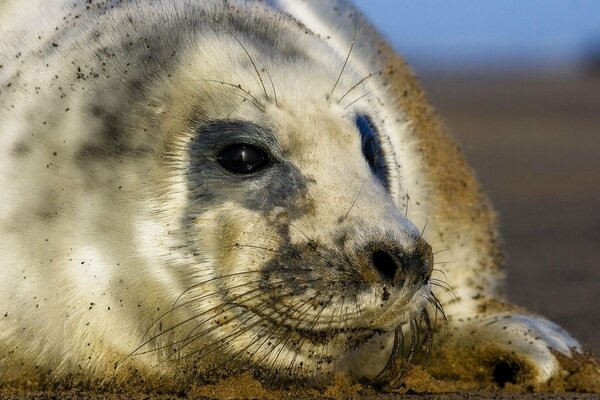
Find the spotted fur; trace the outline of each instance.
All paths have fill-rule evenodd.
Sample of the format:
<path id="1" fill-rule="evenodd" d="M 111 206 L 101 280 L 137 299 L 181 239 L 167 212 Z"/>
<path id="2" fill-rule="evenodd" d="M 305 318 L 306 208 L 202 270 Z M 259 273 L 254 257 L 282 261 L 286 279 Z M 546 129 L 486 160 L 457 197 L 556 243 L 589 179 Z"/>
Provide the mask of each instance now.
<path id="1" fill-rule="evenodd" d="M 444 132 L 407 66 L 353 7 L 345 1 L 85 1 L 8 1 L 0 2 L 0 187 L 0 308 L 0 375 L 4 383 L 117 382 L 138 378 L 147 383 L 169 380 L 184 384 L 242 370 L 277 379 L 324 383 L 340 372 L 356 379 L 384 379 L 395 356 L 407 356 L 398 346 L 398 335 L 430 333 L 428 313 L 445 311 L 451 335 L 435 334 L 438 348 L 468 348 L 478 343 L 495 344 L 502 354 L 516 353 L 534 381 L 543 382 L 563 371 L 553 352 L 569 357 L 580 351 L 580 345 L 554 323 L 502 302 L 503 262 L 492 209 L 458 150 Z M 240 177 L 223 170 L 216 157 L 225 145 L 242 141 L 266 149 L 272 165 L 256 175 Z M 367 115 L 377 133 L 388 174 L 386 183 L 376 179 L 363 156 L 356 115 Z M 387 282 L 374 267 L 373 255 L 378 251 L 403 257 Z M 427 273 L 429 244 L 437 258 L 431 278 Z M 435 284 L 451 287 L 449 294 Z"/>

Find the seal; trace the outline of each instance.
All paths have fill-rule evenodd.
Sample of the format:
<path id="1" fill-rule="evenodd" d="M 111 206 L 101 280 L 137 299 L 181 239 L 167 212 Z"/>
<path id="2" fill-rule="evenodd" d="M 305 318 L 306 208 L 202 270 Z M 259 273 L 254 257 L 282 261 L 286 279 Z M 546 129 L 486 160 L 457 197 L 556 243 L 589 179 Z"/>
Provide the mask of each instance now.
<path id="1" fill-rule="evenodd" d="M 103 1 L 8 1 L 1 3 L 0 114 L 1 137 L 0 250 L 0 374 L 3 384 L 66 384 L 131 381 L 188 383 L 243 371 L 274 380 L 324 384 L 338 374 L 378 382 L 389 380 L 398 362 L 413 363 L 421 352 L 493 347 L 484 358 L 496 368 L 518 365 L 533 382 L 543 382 L 563 373 L 558 355 L 568 360 L 582 351 L 578 342 L 554 323 L 504 302 L 501 292 L 503 263 L 493 211 L 456 146 L 444 132 L 409 69 L 350 3 L 343 1 Z M 437 335 L 434 314 L 445 315 L 449 335 Z M 433 262 L 442 249 L 444 260 Z"/>

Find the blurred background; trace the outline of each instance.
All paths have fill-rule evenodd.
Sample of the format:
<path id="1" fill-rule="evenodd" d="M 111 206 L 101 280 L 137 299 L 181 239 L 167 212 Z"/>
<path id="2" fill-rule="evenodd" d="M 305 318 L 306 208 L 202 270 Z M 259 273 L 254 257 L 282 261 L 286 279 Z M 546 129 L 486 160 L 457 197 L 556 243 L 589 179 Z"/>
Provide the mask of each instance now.
<path id="1" fill-rule="evenodd" d="M 358 7 L 409 62 L 452 135 L 456 138 L 498 211 L 508 259 L 507 295 L 509 299 L 561 324 L 596 354 L 600 353 L 600 1 L 585 0 L 411 0 L 353 0 Z"/>

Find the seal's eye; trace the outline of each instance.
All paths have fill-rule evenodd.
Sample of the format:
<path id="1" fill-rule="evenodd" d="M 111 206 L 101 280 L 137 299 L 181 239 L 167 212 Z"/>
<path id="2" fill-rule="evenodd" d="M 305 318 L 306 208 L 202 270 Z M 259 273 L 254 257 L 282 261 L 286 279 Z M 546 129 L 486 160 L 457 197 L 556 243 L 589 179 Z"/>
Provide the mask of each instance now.
<path id="1" fill-rule="evenodd" d="M 355 121 L 357 127 L 360 133 L 362 150 L 363 154 L 373 173 L 382 183 L 387 188 L 387 165 L 386 165 L 377 131 L 370 118 L 365 115 L 357 115 Z"/>
<path id="2" fill-rule="evenodd" d="M 222 167 L 232 172 L 243 174 L 250 174 L 258 171 L 266 166 L 270 160 L 268 156 L 262 149 L 250 144 L 240 143 L 228 146 L 219 153 L 217 160 Z"/>

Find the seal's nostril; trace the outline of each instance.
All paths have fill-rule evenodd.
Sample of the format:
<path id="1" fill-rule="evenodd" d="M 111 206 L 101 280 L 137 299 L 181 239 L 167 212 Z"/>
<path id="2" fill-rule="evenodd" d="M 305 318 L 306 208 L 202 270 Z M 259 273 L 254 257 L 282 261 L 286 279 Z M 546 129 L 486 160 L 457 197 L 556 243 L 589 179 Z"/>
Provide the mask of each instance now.
<path id="1" fill-rule="evenodd" d="M 384 279 L 393 282 L 395 278 L 399 268 L 399 266 L 392 256 L 386 252 L 381 250 L 373 252 L 373 263 L 375 268 L 381 275 Z"/>

